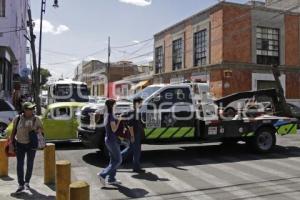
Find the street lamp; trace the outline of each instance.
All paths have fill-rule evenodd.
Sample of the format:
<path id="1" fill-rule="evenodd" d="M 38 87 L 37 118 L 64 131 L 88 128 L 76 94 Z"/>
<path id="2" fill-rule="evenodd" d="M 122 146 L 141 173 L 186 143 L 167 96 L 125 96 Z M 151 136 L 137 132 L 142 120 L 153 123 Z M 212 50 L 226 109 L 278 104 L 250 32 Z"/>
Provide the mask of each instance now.
<path id="1" fill-rule="evenodd" d="M 54 6 L 54 8 L 58 8 L 59 7 L 58 2 L 58 0 L 54 0 L 53 8 Z"/>
<path id="2" fill-rule="evenodd" d="M 41 77 L 40 79 L 41 72 L 40 74 L 41 68 L 41 57 L 42 39 L 42 32 L 43 18 L 43 14 L 45 14 L 46 8 L 46 0 L 42 0 L 41 2 L 41 6 L 40 23 L 40 27 L 39 44 L 39 52 L 38 67 L 37 74 L 35 78 L 36 82 L 37 100 L 37 114 L 41 114 L 41 108 L 39 96 L 40 91 L 40 87 L 41 81 L 40 83 Z M 53 8 L 58 8 L 58 0 L 54 0 Z"/>

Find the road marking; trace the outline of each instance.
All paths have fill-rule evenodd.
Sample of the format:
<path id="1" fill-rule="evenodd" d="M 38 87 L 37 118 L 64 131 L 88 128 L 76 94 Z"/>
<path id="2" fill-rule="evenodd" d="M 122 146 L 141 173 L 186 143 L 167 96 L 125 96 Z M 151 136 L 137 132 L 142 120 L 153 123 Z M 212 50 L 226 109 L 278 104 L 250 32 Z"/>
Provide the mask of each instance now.
<path id="1" fill-rule="evenodd" d="M 235 196 L 242 199 L 243 198 L 254 198 L 258 200 L 264 198 L 257 197 L 257 195 L 247 190 L 242 189 L 241 187 L 232 185 L 232 183 L 220 178 L 213 174 L 210 174 L 196 167 L 192 166 L 187 166 L 183 168 L 189 169 L 188 170 L 188 174 L 189 173 L 193 176 L 205 181 L 216 187 L 220 187 L 223 190 L 230 193 Z M 209 159 L 208 159 L 204 161 L 203 159 L 195 159 L 198 161 L 207 163 L 211 163 L 213 161 Z M 183 165 L 184 163 L 180 161 L 173 162 L 177 165 Z M 213 166 L 215 165 L 209 165 L 209 167 Z"/>
<path id="2" fill-rule="evenodd" d="M 292 175 L 291 174 L 276 170 L 273 170 L 275 169 L 269 167 L 265 167 L 261 165 L 256 164 L 252 161 L 242 161 L 238 163 L 239 165 L 246 166 L 259 171 L 279 177 L 285 179 L 289 179 L 289 181 L 299 184 L 299 181 L 294 181 L 296 180 L 300 180 L 300 178 L 296 178 Z M 298 196 L 300 196 L 300 192 L 294 191 L 293 189 L 283 186 L 282 185 L 282 189 L 286 189 L 288 192 L 292 192 L 290 193 L 285 193 L 286 196 L 289 196 L 289 198 L 298 199 L 300 198 L 296 198 L 294 197 L 296 196 L 291 194 L 294 193 L 298 194 Z M 235 162 L 238 160 L 235 158 L 227 156 L 223 156 L 222 158 L 231 162 Z"/>
<path id="3" fill-rule="evenodd" d="M 291 194 L 286 192 L 292 192 L 294 191 L 290 188 L 282 185 L 278 185 L 278 183 L 272 181 L 272 182 L 259 177 L 250 173 L 246 171 L 244 172 L 234 167 L 228 166 L 228 164 L 216 164 L 208 166 L 210 167 L 223 172 L 239 178 L 251 182 L 247 185 L 251 186 L 255 186 L 258 188 L 263 187 L 278 194 L 279 192 L 288 197 L 291 199 L 298 199 L 295 195 L 291 195 Z M 273 195 L 275 193 L 270 193 L 272 194 L 264 194 L 265 197 Z M 203 160 L 197 159 L 199 162 L 203 162 Z M 205 160 L 205 162 L 209 162 L 207 161 Z"/>
<path id="4" fill-rule="evenodd" d="M 163 183 L 170 185 L 169 186 L 174 189 L 178 192 L 180 192 L 180 195 L 184 196 L 186 198 L 193 200 L 200 200 L 198 199 L 205 200 L 212 200 L 214 199 L 198 189 L 181 180 L 165 170 L 162 170 L 162 169 L 151 164 L 145 164 L 145 166 L 150 167 L 149 170 L 162 177 L 168 178 L 171 181 L 167 181 Z"/>

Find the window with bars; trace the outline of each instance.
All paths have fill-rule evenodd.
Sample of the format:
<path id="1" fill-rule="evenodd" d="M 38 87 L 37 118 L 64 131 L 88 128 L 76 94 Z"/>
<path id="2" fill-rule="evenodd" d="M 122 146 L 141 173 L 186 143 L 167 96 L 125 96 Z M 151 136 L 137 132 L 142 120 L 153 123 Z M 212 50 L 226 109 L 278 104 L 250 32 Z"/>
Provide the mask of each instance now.
<path id="1" fill-rule="evenodd" d="M 0 17 L 5 17 L 5 0 L 0 0 Z"/>
<path id="2" fill-rule="evenodd" d="M 161 46 L 156 48 L 155 49 L 155 71 L 156 75 L 158 73 L 162 73 L 164 71 L 163 68 L 163 47 Z"/>
<path id="3" fill-rule="evenodd" d="M 207 38 L 206 40 L 207 30 L 205 29 L 195 33 L 194 36 L 194 66 L 201 66 L 206 65 L 206 61 L 207 47 Z"/>
<path id="4" fill-rule="evenodd" d="M 172 53 L 173 57 L 172 61 L 173 67 L 173 71 L 177 70 L 182 68 L 183 54 L 183 49 L 182 38 L 178 39 L 173 41 L 173 49 Z"/>
<path id="5" fill-rule="evenodd" d="M 280 30 L 275 28 L 260 27 L 256 27 L 256 38 L 257 44 L 256 42 L 257 48 L 256 47 L 257 60 L 257 64 L 265 64 L 269 65 L 273 64 L 278 65 L 280 64 L 280 51 L 279 46 L 280 48 L 280 42 L 279 38 L 280 34 Z"/>

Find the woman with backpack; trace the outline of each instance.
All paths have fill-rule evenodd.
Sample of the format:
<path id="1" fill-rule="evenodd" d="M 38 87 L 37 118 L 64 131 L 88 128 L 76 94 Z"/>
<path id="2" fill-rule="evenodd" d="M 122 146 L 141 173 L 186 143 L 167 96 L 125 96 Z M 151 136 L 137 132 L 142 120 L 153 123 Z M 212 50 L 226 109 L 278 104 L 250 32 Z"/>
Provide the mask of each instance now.
<path id="1" fill-rule="evenodd" d="M 121 118 L 117 119 L 115 118 L 114 111 L 114 106 L 116 102 L 116 101 L 112 99 L 108 99 L 105 103 L 107 110 L 107 114 L 105 122 L 105 127 L 106 133 L 105 140 L 105 144 L 109 152 L 110 160 L 110 162 L 108 166 L 101 172 L 97 174 L 102 184 L 105 186 L 106 184 L 111 185 L 117 184 L 121 184 L 121 182 L 120 181 L 116 179 L 116 172 L 118 168 L 121 164 L 122 162 L 122 158 L 120 148 L 120 143 L 118 139 L 117 132 L 120 127 L 121 122 L 122 120 Z M 107 180 L 105 179 L 108 178 Z"/>
<path id="2" fill-rule="evenodd" d="M 10 140 L 15 144 L 15 148 L 17 160 L 17 174 L 19 186 L 15 193 L 22 193 L 25 189 L 28 190 L 30 189 L 30 185 L 29 185 L 32 174 L 34 162 L 36 151 L 32 146 L 30 142 L 30 135 L 33 131 L 36 133 L 42 133 L 42 123 L 40 119 L 36 115 L 35 117 L 34 111 L 35 105 L 30 102 L 25 102 L 22 106 L 22 113 L 16 117 L 13 121 L 13 129 Z M 25 155 L 27 159 L 26 161 L 27 165 L 26 171 L 25 178 L 24 180 L 24 165 Z"/>

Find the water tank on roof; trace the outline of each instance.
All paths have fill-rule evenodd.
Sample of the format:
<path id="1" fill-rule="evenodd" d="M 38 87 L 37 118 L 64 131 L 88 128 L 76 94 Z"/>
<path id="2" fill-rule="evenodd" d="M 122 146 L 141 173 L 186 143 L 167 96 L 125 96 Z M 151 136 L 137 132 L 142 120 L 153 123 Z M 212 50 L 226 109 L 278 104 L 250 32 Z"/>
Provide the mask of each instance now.
<path id="1" fill-rule="evenodd" d="M 263 1 L 251 0 L 246 3 L 246 4 L 256 6 L 265 6 L 265 1 Z"/>

